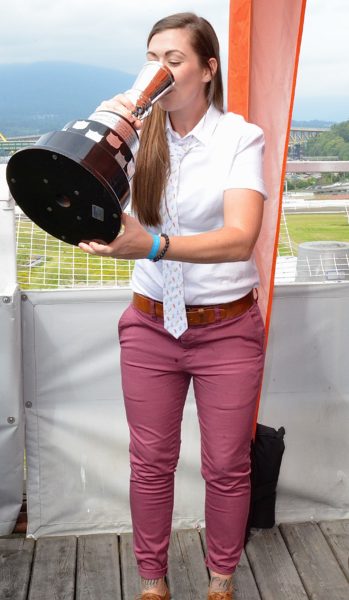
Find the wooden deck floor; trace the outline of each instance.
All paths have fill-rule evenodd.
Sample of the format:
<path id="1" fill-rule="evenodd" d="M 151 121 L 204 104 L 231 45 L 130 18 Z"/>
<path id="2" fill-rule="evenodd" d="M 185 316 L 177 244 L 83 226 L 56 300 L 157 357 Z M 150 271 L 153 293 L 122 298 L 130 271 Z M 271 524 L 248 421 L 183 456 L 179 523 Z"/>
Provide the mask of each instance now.
<path id="1" fill-rule="evenodd" d="M 133 600 L 139 592 L 137 570 L 133 555 L 131 534 L 97 534 L 77 537 L 71 536 L 44 537 L 36 541 L 20 536 L 0 537 L 0 600 Z M 349 520 L 314 523 L 283 524 L 270 530 L 255 531 L 247 545 L 235 575 L 235 600 L 349 600 Z M 205 531 L 191 530 L 173 531 L 170 545 L 168 581 L 172 600 L 206 600 L 207 594 L 208 574 L 204 563 L 205 543 Z"/>

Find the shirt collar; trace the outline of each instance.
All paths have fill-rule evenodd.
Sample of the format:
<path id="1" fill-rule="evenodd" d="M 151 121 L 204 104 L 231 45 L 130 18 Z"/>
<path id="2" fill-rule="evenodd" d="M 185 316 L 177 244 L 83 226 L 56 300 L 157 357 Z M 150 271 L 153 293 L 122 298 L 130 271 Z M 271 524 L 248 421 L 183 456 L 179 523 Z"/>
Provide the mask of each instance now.
<path id="1" fill-rule="evenodd" d="M 182 138 L 177 132 L 173 130 L 168 112 L 166 116 L 166 129 L 171 135 L 172 141 L 181 140 L 193 135 L 198 141 L 205 145 L 207 145 L 215 129 L 222 114 L 212 103 L 207 111 L 193 129 Z"/>

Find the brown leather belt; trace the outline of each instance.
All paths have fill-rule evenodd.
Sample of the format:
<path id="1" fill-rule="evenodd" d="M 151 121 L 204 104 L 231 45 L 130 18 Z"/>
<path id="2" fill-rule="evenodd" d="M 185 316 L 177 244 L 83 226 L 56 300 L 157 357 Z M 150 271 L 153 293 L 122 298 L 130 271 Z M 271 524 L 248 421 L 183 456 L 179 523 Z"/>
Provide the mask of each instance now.
<path id="1" fill-rule="evenodd" d="M 208 324 L 218 322 L 222 320 L 234 318 L 246 312 L 255 302 L 253 291 L 252 289 L 247 295 L 230 303 L 206 306 L 187 306 L 186 309 L 188 324 L 190 326 Z M 155 317 L 163 318 L 163 303 L 157 301 L 134 292 L 132 302 L 134 307 L 143 312 L 151 315 Z"/>

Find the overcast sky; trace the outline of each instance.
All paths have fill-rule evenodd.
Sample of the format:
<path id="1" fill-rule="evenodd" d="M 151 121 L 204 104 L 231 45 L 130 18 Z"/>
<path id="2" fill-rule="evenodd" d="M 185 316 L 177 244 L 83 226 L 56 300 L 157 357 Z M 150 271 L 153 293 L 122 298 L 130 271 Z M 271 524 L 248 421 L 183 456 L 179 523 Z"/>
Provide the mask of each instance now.
<path id="1" fill-rule="evenodd" d="M 140 0 L 53 0 L 0 0 L 0 62 L 5 63 L 50 60 L 63 60 L 112 67 L 136 74 L 144 61 L 146 36 L 154 22 L 165 15 L 186 10 L 191 10 L 210 20 L 220 38 L 223 68 L 227 66 L 227 43 L 229 0 Z M 349 96 L 349 0 L 308 0 L 297 88 L 297 97 L 329 96 Z M 258 2 L 269 0 L 254 0 Z"/>

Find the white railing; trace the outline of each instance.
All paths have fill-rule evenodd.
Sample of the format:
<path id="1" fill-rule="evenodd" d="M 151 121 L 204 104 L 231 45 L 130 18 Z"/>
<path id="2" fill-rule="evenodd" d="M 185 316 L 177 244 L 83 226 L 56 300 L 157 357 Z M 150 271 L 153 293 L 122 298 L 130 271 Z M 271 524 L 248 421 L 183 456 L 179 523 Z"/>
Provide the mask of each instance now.
<path id="1" fill-rule="evenodd" d="M 291 239 L 289 232 L 285 212 L 283 208 L 281 217 L 279 237 L 278 246 L 278 256 L 291 256 L 293 257 L 296 253 L 297 247 Z"/>
<path id="2" fill-rule="evenodd" d="M 315 260 L 308 257 L 300 259 L 295 256 L 287 255 L 277 257 L 275 277 L 275 285 L 287 284 L 308 283 L 326 284 L 328 282 L 340 282 L 349 280 L 349 257 L 348 253 L 345 257 L 339 257 L 335 256 L 331 257 L 320 254 Z"/>

